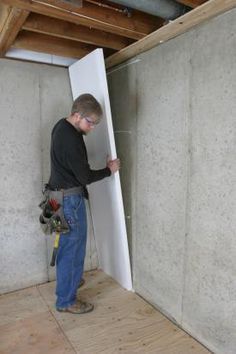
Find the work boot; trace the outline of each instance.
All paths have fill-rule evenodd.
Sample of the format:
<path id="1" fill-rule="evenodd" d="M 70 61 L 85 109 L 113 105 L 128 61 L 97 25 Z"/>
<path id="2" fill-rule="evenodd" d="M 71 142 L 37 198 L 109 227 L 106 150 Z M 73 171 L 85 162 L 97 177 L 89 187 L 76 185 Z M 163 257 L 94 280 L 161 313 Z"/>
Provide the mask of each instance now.
<path id="1" fill-rule="evenodd" d="M 94 309 L 94 306 L 92 304 L 84 302 L 77 300 L 78 301 L 74 304 L 66 308 L 57 308 L 57 311 L 62 312 L 66 312 L 74 314 L 82 314 L 90 312 Z"/>

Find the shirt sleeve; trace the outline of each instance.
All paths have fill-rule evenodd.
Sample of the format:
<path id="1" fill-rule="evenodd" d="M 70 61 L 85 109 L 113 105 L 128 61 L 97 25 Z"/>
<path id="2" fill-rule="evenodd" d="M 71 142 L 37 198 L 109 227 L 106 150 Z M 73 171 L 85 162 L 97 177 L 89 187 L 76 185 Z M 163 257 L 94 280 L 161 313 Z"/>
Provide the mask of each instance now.
<path id="1" fill-rule="evenodd" d="M 68 167 L 73 173 L 76 178 L 81 185 L 84 186 L 100 180 L 111 175 L 111 170 L 107 167 L 97 170 L 92 170 L 87 160 L 86 149 L 83 140 L 78 139 L 77 141 L 72 141 L 68 143 L 66 157 Z"/>

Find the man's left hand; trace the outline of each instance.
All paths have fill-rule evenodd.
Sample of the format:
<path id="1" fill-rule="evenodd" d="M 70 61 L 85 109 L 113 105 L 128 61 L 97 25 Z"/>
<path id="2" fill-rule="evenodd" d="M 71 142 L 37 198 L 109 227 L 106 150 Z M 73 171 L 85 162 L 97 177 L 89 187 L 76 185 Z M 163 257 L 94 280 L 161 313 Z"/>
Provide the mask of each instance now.
<path id="1" fill-rule="evenodd" d="M 117 159 L 112 160 L 108 159 L 107 163 L 107 167 L 110 169 L 112 174 L 113 174 L 119 170 L 120 168 L 120 159 L 117 158 Z"/>

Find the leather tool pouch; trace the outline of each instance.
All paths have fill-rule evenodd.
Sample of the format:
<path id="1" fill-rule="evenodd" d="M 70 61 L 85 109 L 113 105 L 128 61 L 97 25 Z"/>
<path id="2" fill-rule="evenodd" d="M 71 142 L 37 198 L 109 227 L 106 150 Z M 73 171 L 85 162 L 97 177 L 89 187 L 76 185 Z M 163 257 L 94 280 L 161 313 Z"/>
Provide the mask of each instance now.
<path id="1" fill-rule="evenodd" d="M 63 191 L 53 191 L 47 188 L 47 184 L 43 192 L 44 197 L 42 201 L 39 206 L 42 210 L 39 219 L 40 225 L 43 232 L 48 235 L 57 232 L 62 233 L 66 233 L 69 231 L 69 227 L 65 219 L 63 209 Z"/>

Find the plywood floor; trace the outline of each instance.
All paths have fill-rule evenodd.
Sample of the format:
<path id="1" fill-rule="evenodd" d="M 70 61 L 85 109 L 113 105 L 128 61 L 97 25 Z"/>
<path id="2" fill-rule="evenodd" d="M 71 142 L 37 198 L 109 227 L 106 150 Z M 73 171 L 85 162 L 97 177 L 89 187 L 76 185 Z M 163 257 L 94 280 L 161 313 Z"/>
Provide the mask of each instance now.
<path id="1" fill-rule="evenodd" d="M 77 315 L 57 312 L 54 307 L 54 282 L 44 284 L 1 296 L 0 301 L 0 354 L 65 354 L 78 353 L 85 354 L 142 353 L 185 354 L 203 354 L 210 353 L 192 338 L 182 331 L 141 298 L 135 294 L 124 290 L 115 282 L 101 271 L 85 273 L 86 283 L 80 293 L 82 299 L 87 299 L 95 304 L 95 310 L 89 314 Z"/>

